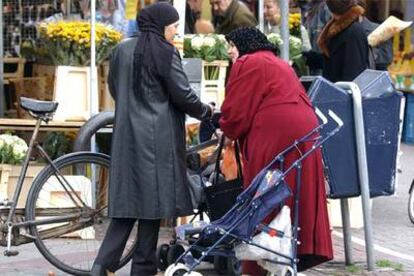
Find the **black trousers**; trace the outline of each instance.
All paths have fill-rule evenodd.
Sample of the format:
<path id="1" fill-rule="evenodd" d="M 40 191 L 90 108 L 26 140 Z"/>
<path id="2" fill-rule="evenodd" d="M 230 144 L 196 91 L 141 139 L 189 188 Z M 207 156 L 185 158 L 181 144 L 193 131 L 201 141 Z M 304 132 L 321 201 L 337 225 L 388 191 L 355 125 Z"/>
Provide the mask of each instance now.
<path id="1" fill-rule="evenodd" d="M 131 275 L 137 276 L 150 275 L 157 275 L 156 249 L 160 225 L 160 220 L 158 219 L 154 220 L 138 219 L 137 247 L 133 254 L 131 269 Z M 94 266 L 99 266 L 112 272 L 113 272 L 118 268 L 120 260 L 130 234 L 137 219 L 123 218 L 113 218 L 109 226 L 105 237 L 101 246 L 94 264 Z"/>

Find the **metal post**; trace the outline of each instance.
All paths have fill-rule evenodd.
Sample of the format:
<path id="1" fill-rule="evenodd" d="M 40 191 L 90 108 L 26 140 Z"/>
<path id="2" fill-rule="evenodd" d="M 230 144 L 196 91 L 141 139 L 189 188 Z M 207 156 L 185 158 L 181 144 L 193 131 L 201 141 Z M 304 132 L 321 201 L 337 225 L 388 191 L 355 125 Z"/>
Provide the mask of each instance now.
<path id="1" fill-rule="evenodd" d="M 4 63 L 3 56 L 4 58 L 3 39 L 3 24 L 4 26 L 3 17 L 3 2 L 4 1 L 0 0 L 0 117 L 4 117 L 5 103 L 4 86 L 3 82 L 4 78 Z"/>
<path id="2" fill-rule="evenodd" d="M 185 21 L 186 5 L 186 1 L 179 1 L 175 0 L 174 2 L 173 0 L 173 5 L 177 11 L 180 15 L 179 21 L 178 32 L 176 39 L 181 40 L 185 39 L 184 38 L 185 28 Z"/>
<path id="3" fill-rule="evenodd" d="M 68 19 L 70 19 L 71 11 L 71 0 L 67 0 L 66 5 L 66 15 Z M 93 1 L 95 0 L 91 1 L 91 2 L 95 2 Z"/>
<path id="4" fill-rule="evenodd" d="M 286 61 L 289 61 L 289 26 L 288 22 L 289 10 L 289 1 L 283 0 L 279 0 L 279 4 L 281 15 L 281 35 L 283 42 L 283 44 L 281 48 L 281 58 Z"/>
<path id="5" fill-rule="evenodd" d="M 385 14 L 384 13 L 385 17 L 384 20 L 388 18 L 389 17 L 390 9 L 390 2 L 389 0 L 385 0 L 385 6 L 384 10 Z"/>
<path id="6" fill-rule="evenodd" d="M 258 12 L 259 24 L 259 28 L 263 33 L 264 27 L 264 0 L 259 0 L 258 3 L 259 3 L 258 6 Z"/>
<path id="7" fill-rule="evenodd" d="M 96 1 L 92 0 L 91 3 L 90 19 L 91 29 L 91 43 L 90 76 L 90 113 L 91 117 L 97 113 L 99 109 L 98 102 L 99 101 L 97 87 L 97 80 L 96 57 L 96 46 L 95 39 L 96 35 L 95 31 L 96 19 Z M 95 142 L 95 136 L 93 136 L 91 140 L 91 150 L 92 152 L 96 151 Z"/>
<path id="8" fill-rule="evenodd" d="M 91 26 L 91 43 L 90 76 L 90 105 L 89 103 L 91 117 L 96 114 L 99 110 L 99 106 L 98 101 L 99 103 L 97 84 L 97 78 L 96 55 L 96 44 L 95 40 L 96 34 L 95 30 L 96 24 L 96 0 L 91 0 L 90 22 Z M 95 207 L 97 203 L 96 193 L 97 191 L 95 185 L 91 184 L 92 198 L 92 206 Z M 91 151 L 96 153 L 96 138 L 94 134 L 91 138 Z M 92 166 L 91 171 L 92 174 L 91 177 L 92 180 L 91 183 L 98 183 L 96 180 L 96 170 L 95 166 Z"/>
<path id="9" fill-rule="evenodd" d="M 352 265 L 353 263 L 351 240 L 352 236 L 350 225 L 350 217 L 349 210 L 348 199 L 340 199 L 341 213 L 342 220 L 342 224 L 344 239 L 344 244 L 345 262 L 347 266 Z"/>
<path id="10" fill-rule="evenodd" d="M 357 150 L 358 164 L 359 178 L 362 202 L 364 226 L 365 241 L 365 245 L 368 270 L 370 271 L 374 270 L 375 266 L 374 261 L 373 246 L 372 223 L 369 187 L 369 180 L 366 149 L 365 134 L 365 130 L 363 118 L 363 112 L 361 92 L 359 88 L 355 83 L 349 82 L 340 82 L 335 84 L 348 91 L 351 91 L 353 99 L 354 115 L 355 127 Z"/>

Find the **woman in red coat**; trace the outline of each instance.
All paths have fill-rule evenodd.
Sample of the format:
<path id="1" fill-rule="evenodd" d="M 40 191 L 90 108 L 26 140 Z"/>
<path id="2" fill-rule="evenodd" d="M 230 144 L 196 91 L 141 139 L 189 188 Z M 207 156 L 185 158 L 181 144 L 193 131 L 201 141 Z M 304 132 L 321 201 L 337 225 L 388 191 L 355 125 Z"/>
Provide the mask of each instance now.
<path id="1" fill-rule="evenodd" d="M 255 28 L 240 28 L 225 36 L 230 43 L 229 53 L 234 63 L 231 71 L 226 89 L 226 97 L 221 109 L 222 115 L 220 122 L 220 126 L 226 137 L 240 140 L 243 157 L 245 186 L 249 185 L 251 181 L 258 172 L 280 152 L 317 126 L 318 122 L 311 104 L 301 84 L 293 70 L 287 63 L 276 56 L 276 49 L 267 39 L 265 35 Z M 299 239 L 301 243 L 298 247 L 299 261 L 298 266 L 300 271 L 329 260 L 333 258 L 331 235 L 329 224 L 321 153 L 318 149 L 314 154 L 310 155 L 303 163 L 302 186 L 300 193 L 299 214 Z M 301 153 L 310 149 L 313 143 L 309 142 L 301 145 L 297 150 L 286 156 L 285 167 L 289 166 L 295 160 L 300 157 Z M 243 272 L 250 275 L 263 275 L 263 271 L 253 262 L 243 262 Z M 287 182 L 295 194 L 295 171 L 287 176 Z M 293 204 L 293 196 L 286 202 L 292 210 Z"/>

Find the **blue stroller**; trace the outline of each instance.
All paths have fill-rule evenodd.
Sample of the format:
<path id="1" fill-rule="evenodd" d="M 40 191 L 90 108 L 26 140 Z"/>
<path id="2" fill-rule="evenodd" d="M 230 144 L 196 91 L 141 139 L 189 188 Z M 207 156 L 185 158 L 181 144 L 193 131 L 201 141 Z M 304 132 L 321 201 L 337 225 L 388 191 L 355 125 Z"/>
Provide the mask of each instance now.
<path id="1" fill-rule="evenodd" d="M 296 193 L 294 198 L 292 234 L 288 237 L 292 246 L 290 254 L 283 254 L 254 242 L 253 236 L 259 232 L 264 232 L 280 238 L 286 237 L 284 232 L 270 227 L 261 223 L 277 206 L 281 207 L 285 200 L 293 194 L 285 180 L 286 175 L 296 169 L 296 190 L 299 191 L 301 186 L 301 173 L 303 160 L 311 154 L 342 128 L 343 122 L 330 110 L 328 114 L 337 125 L 323 136 L 319 134 L 322 128 L 328 126 L 328 119 L 317 109 L 316 114 L 321 118 L 322 124 L 294 143 L 279 154 L 264 168 L 256 175 L 249 187 L 238 196 L 235 205 L 221 218 L 208 224 L 207 223 L 183 225 L 176 228 L 177 236 L 181 239 L 192 241 L 189 247 L 165 272 L 165 276 L 201 275 L 193 270 L 207 258 L 213 256 L 220 256 L 230 258 L 235 258 L 234 247 L 242 243 L 259 248 L 274 255 L 276 257 L 265 261 L 287 267 L 290 274 L 297 275 L 297 248 L 298 242 L 299 193 Z M 312 149 L 303 153 L 289 168 L 284 168 L 283 164 L 285 155 L 296 148 L 300 144 L 305 142 L 314 142 Z"/>

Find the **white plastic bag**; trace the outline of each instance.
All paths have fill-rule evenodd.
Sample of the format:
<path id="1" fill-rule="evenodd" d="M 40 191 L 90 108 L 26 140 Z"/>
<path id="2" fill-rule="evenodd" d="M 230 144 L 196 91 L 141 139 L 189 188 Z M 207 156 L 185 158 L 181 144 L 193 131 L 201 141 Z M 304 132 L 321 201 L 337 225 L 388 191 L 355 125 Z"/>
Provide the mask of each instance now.
<path id="1" fill-rule="evenodd" d="M 269 227 L 281 231 L 285 232 L 285 237 L 281 238 L 277 237 L 272 237 L 268 234 L 264 232 L 260 232 L 260 233 L 253 237 L 253 242 L 262 246 L 269 249 L 288 256 L 291 256 L 291 238 L 292 234 L 290 214 L 290 209 L 288 206 L 284 206 L 276 217 L 272 221 L 269 225 Z M 241 260 L 259 260 L 266 259 L 282 261 L 287 262 L 287 259 L 252 245 L 244 244 L 244 243 L 235 247 L 235 253 L 237 258 Z M 258 263 L 261 265 L 261 262 Z"/>

